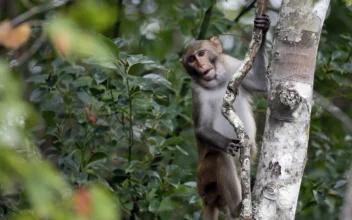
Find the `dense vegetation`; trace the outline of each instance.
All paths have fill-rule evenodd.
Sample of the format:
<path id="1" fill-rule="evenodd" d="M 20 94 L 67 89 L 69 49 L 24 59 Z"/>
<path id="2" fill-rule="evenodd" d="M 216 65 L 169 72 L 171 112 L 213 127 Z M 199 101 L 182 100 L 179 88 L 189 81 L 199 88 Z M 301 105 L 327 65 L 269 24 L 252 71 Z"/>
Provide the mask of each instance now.
<path id="1" fill-rule="evenodd" d="M 173 0 L 119 0 L 52 1 L 36 0 L 31 1 L 18 0 L 14 1 L 0 1 L 3 7 L 0 14 L 0 37 L 2 60 L 0 67 L 0 217 L 16 219 L 117 219 L 121 216 L 125 219 L 200 219 L 201 202 L 195 190 L 195 178 L 197 155 L 191 117 L 190 78 L 186 75 L 178 61 L 184 45 L 192 39 L 205 39 L 212 36 L 226 33 L 233 36 L 222 36 L 227 53 L 242 58 L 250 40 L 254 13 L 253 4 L 244 1 L 196 0 L 185 1 Z M 315 76 L 315 100 L 310 131 L 309 156 L 302 184 L 296 219 L 336 219 L 343 201 L 347 170 L 351 167 L 352 147 L 352 22 L 352 7 L 342 0 L 333 0 L 323 29 Z M 254 98 L 253 106 L 258 124 L 258 142 L 260 142 L 264 123 L 266 104 L 265 95 L 259 95 Z M 14 29 L 11 36 L 3 37 L 7 18 L 19 27 Z M 274 26 L 277 18 L 278 8 L 273 2 L 269 11 Z M 26 33 L 31 34 L 28 41 L 20 39 Z M 32 11 L 33 6 L 43 10 L 36 14 Z M 59 7 L 55 6 L 63 2 L 69 2 Z"/>

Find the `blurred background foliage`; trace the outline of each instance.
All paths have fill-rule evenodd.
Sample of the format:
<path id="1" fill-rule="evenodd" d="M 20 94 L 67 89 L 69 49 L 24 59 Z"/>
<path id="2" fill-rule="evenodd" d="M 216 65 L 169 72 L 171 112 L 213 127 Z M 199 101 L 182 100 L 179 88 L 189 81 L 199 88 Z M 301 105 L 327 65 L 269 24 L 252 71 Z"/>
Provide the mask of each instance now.
<path id="1" fill-rule="evenodd" d="M 191 117 L 190 78 L 186 75 L 178 61 L 185 44 L 194 39 L 206 39 L 218 34 L 229 34 L 220 36 L 227 53 L 242 59 L 250 41 L 254 12 L 254 1 L 236 0 L 91 0 L 79 1 L 57 0 L 0 0 L 0 53 L 3 61 L 0 65 L 0 217 L 13 219 L 201 219 L 201 201 L 196 193 L 195 178 L 197 155 Z M 346 181 L 346 173 L 351 166 L 352 146 L 352 82 L 352 7 L 342 0 L 332 0 L 321 37 L 315 77 L 315 94 L 310 133 L 309 156 L 301 188 L 296 219 L 337 219 L 342 204 Z M 258 142 L 261 141 L 265 118 L 266 100 L 265 95 L 255 95 L 253 106 L 258 125 Z M 271 42 L 281 1 L 271 0 L 268 12 L 272 21 L 272 27 L 268 34 Z"/>

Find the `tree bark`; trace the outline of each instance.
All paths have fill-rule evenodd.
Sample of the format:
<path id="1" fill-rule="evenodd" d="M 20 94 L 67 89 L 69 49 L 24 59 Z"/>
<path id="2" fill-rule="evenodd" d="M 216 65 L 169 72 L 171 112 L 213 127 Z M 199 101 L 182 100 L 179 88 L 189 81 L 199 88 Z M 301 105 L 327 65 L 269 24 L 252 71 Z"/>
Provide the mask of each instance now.
<path id="1" fill-rule="evenodd" d="M 348 176 L 348 182 L 345 195 L 343 209 L 342 207 L 340 219 L 343 220 L 350 220 L 352 215 L 352 170 L 350 170 Z"/>
<path id="2" fill-rule="evenodd" d="M 330 0 L 321 0 L 313 6 L 313 0 L 298 1 L 294 0 L 283 0 L 274 37 L 272 60 L 267 74 L 269 79 L 268 105 L 263 143 L 260 155 L 253 195 L 253 209 L 254 219 L 283 220 L 294 219 L 301 181 L 307 159 L 307 154 L 311 108 L 312 104 L 313 82 L 316 59 L 321 30 Z"/>

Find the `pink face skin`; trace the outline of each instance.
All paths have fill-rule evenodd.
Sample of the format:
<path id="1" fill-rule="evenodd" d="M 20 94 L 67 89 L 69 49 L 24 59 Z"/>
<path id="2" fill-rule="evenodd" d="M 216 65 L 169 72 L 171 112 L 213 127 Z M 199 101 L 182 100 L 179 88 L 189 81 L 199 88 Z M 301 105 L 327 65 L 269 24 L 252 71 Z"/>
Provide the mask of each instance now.
<path id="1" fill-rule="evenodd" d="M 209 81 L 213 80 L 216 76 L 216 69 L 214 65 L 210 62 L 209 53 L 209 51 L 207 50 L 200 50 L 195 54 L 189 57 L 187 61 L 189 66 L 193 67 L 200 75 L 201 78 L 207 81 Z"/>

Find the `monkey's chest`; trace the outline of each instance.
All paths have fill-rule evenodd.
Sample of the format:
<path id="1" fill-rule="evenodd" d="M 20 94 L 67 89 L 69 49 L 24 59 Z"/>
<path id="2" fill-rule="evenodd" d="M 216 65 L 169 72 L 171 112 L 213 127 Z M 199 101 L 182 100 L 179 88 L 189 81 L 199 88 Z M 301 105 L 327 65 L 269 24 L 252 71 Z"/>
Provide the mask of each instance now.
<path id="1" fill-rule="evenodd" d="M 216 110 L 216 113 L 214 110 L 214 114 L 213 129 L 216 131 L 229 138 L 236 138 L 236 133 L 235 135 L 234 129 L 224 116 L 222 114 L 220 110 Z"/>
<path id="2" fill-rule="evenodd" d="M 214 130 L 229 138 L 236 138 L 236 135 L 233 128 L 226 118 L 222 115 L 221 110 L 223 99 L 225 93 L 225 89 L 222 89 L 222 90 L 215 93 L 211 96 L 210 95 L 208 100 L 210 108 L 210 112 L 212 116 L 212 126 Z M 236 100 L 234 107 L 238 105 L 237 104 L 238 100 Z"/>

